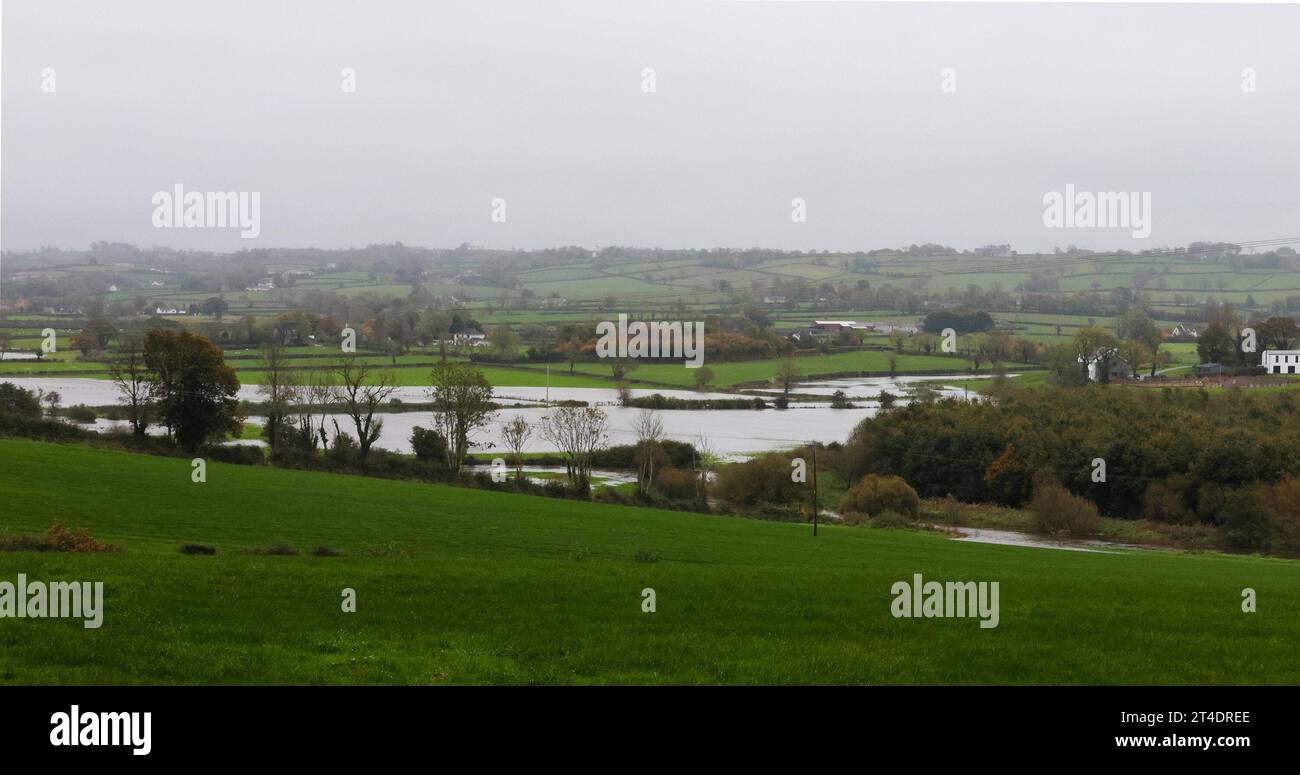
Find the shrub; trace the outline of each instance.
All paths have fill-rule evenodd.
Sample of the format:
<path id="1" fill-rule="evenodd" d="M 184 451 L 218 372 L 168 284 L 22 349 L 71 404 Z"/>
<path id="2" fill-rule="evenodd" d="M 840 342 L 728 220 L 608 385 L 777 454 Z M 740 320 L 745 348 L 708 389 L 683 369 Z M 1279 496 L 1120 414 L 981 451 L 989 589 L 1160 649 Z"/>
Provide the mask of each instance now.
<path id="1" fill-rule="evenodd" d="M 18 534 L 0 535 L 0 551 L 64 552 L 81 553 L 115 552 L 120 551 L 119 547 L 103 543 L 93 539 L 85 528 L 78 527 L 71 529 L 59 522 L 55 522 L 46 533 L 38 535 L 24 535 Z"/>
<path id="2" fill-rule="evenodd" d="M 1188 500 L 1192 490 L 1193 482 L 1188 476 L 1172 476 L 1166 479 L 1149 483 L 1143 495 L 1141 517 L 1155 521 L 1170 524 L 1190 524 L 1197 520 L 1195 512 L 1188 508 Z"/>
<path id="3" fill-rule="evenodd" d="M 637 552 L 636 557 L 636 562 L 649 563 L 657 563 L 660 559 L 658 554 L 647 550 L 642 549 Z"/>
<path id="4" fill-rule="evenodd" d="M 272 457 L 279 459 L 285 457 L 291 458 L 306 454 L 314 455 L 317 440 L 313 433 L 312 429 L 304 428 L 289 422 L 281 422 L 276 429 L 276 442 Z M 262 436 L 269 438 L 270 423 L 263 427 Z"/>
<path id="5" fill-rule="evenodd" d="M 1277 483 L 1261 487 L 1259 494 L 1262 506 L 1269 517 L 1273 530 L 1273 536 L 1275 543 L 1283 548 L 1291 550 L 1300 550 L 1300 478 L 1288 475 Z"/>
<path id="6" fill-rule="evenodd" d="M 1214 482 L 1204 482 L 1196 489 L 1196 512 L 1198 519 L 1202 522 L 1214 524 L 1220 524 L 1222 520 L 1221 512 L 1224 507 L 1227 491 L 1222 485 Z"/>
<path id="7" fill-rule="evenodd" d="M 60 522 L 55 522 L 47 532 L 59 551 L 64 552 L 87 553 L 112 552 L 120 551 L 119 547 L 99 542 L 90 536 L 88 530 L 79 526 L 75 528 L 68 528 Z"/>
<path id="8" fill-rule="evenodd" d="M 55 420 L 39 419 L 29 419 L 14 415 L 8 415 L 0 412 L 0 436 L 11 436 L 53 442 L 92 440 L 98 439 L 99 435 L 89 430 L 67 423 Z"/>
<path id="9" fill-rule="evenodd" d="M 875 528 L 882 528 L 905 529 L 914 527 L 915 523 L 908 517 L 891 510 L 885 510 L 871 518 L 870 525 Z"/>
<path id="10" fill-rule="evenodd" d="M 742 505 L 775 504 L 793 503 L 802 496 L 801 485 L 791 480 L 791 458 L 782 454 L 771 453 L 757 456 L 743 462 L 721 466 L 717 473 L 717 479 L 713 487 L 713 493 L 720 499 Z"/>
<path id="11" fill-rule="evenodd" d="M 181 554 L 196 555 L 215 555 L 216 549 L 209 546 L 198 544 L 185 544 L 180 547 Z"/>
<path id="12" fill-rule="evenodd" d="M 417 426 L 412 431 L 410 442 L 415 455 L 419 460 L 429 462 L 446 462 L 447 444 L 445 438 L 436 431 Z"/>
<path id="13" fill-rule="evenodd" d="M 346 432 L 337 432 L 330 447 L 325 455 L 332 463 L 345 465 L 350 463 L 358 457 L 359 451 L 359 446 L 356 440 Z"/>
<path id="14" fill-rule="evenodd" d="M 1257 489 L 1242 489 L 1229 492 L 1226 496 L 1220 514 L 1222 521 L 1222 534 L 1224 542 L 1229 547 L 1251 551 L 1262 551 L 1271 547 L 1273 528 L 1260 493 Z"/>
<path id="15" fill-rule="evenodd" d="M 34 393 L 9 382 L 0 383 L 0 415 L 30 420 L 40 419 L 42 415 L 42 408 Z"/>
<path id="16" fill-rule="evenodd" d="M 900 476 L 868 474 L 851 487 L 841 501 L 840 510 L 844 512 L 877 515 L 889 510 L 914 520 L 919 514 L 920 500 L 915 490 Z"/>
<path id="17" fill-rule="evenodd" d="M 670 467 L 663 467 L 655 474 L 654 487 L 658 492 L 671 499 L 689 499 L 698 496 L 697 481 L 694 472 Z"/>
<path id="18" fill-rule="evenodd" d="M 1066 533 L 1075 536 L 1083 536 L 1094 532 L 1100 527 L 1100 517 L 1096 505 L 1087 499 L 1071 494 L 1051 476 L 1040 476 L 1036 483 L 1030 507 L 1033 516 L 1035 529 L 1039 532 L 1051 534 Z"/>
<path id="19" fill-rule="evenodd" d="M 247 465 L 261 465 L 265 463 L 265 454 L 261 446 L 250 444 L 230 444 L 226 445 L 213 445 L 206 448 L 203 454 L 208 459 L 224 463 Z"/>
<path id="20" fill-rule="evenodd" d="M 78 404 L 66 410 L 65 415 L 70 419 L 78 423 L 94 423 L 97 418 L 95 410 L 90 407 L 83 404 Z"/>
<path id="21" fill-rule="evenodd" d="M 310 553 L 312 556 L 321 557 L 336 557 L 341 556 L 341 552 L 332 549 L 325 545 L 321 545 L 312 549 Z"/>
<path id="22" fill-rule="evenodd" d="M 949 495 L 941 499 L 938 504 L 938 513 L 945 524 L 953 525 L 957 525 L 961 523 L 963 514 L 960 502 Z"/>

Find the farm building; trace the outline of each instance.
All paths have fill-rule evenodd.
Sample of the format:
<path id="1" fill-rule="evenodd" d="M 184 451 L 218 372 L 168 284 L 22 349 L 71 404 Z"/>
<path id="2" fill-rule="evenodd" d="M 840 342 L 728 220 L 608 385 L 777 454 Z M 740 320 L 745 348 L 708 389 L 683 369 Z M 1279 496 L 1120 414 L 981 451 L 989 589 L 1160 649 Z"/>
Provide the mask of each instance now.
<path id="1" fill-rule="evenodd" d="M 1132 379 L 1133 371 L 1129 363 L 1121 357 L 1115 348 L 1102 348 L 1093 353 L 1092 357 L 1087 364 L 1087 377 L 1091 381 L 1104 383 L 1119 380 Z M 1084 362 L 1081 357 L 1078 362 Z"/>
<path id="2" fill-rule="evenodd" d="M 1300 350 L 1264 350 L 1261 357 L 1261 364 L 1268 374 L 1295 374 L 1300 373 Z"/>
<path id="3" fill-rule="evenodd" d="M 813 320 L 811 328 L 826 332 L 837 332 L 843 330 L 865 330 L 870 327 L 866 324 L 848 320 Z"/>
<path id="4" fill-rule="evenodd" d="M 467 345 L 476 347 L 487 344 L 486 335 L 481 330 L 469 328 L 453 334 L 453 343 L 459 346 Z"/>
<path id="5" fill-rule="evenodd" d="M 801 328 L 793 331 L 788 334 L 788 338 L 801 345 L 806 346 L 814 344 L 820 339 L 826 337 L 826 331 L 814 328 Z"/>

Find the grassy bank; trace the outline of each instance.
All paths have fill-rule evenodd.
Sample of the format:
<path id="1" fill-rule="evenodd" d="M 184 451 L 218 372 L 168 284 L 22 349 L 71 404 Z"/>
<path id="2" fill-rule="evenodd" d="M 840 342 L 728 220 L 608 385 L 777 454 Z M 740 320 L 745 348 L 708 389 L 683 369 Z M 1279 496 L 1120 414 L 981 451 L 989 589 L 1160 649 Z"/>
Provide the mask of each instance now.
<path id="1" fill-rule="evenodd" d="M 955 542 L 936 534 L 825 525 L 816 540 L 800 525 L 619 507 L 386 480 L 209 463 L 206 483 L 191 483 L 189 461 L 34 442 L 0 440 L 1 531 L 38 532 L 56 520 L 86 526 L 96 538 L 122 546 L 119 554 L 0 553 L 0 580 L 103 580 L 107 599 L 103 628 L 89 631 L 74 620 L 0 619 L 0 683 L 703 683 L 1296 683 L 1294 644 L 1300 637 L 1300 563 L 1226 555 L 1129 552 L 1090 554 Z M 1000 581 L 1001 626 L 985 630 L 973 619 L 893 619 L 890 585 L 920 572 L 928 579 Z M 1244 586 L 1258 590 L 1260 614 L 1242 614 L 1239 605 Z M 301 551 L 298 556 L 262 556 L 250 550 L 282 542 Z M 191 541 L 216 547 L 216 556 L 183 555 L 178 547 Z M 340 611 L 342 589 L 356 590 L 357 613 Z M 640 610 L 644 588 L 657 591 L 657 613 Z M 344 553 L 337 558 L 310 555 L 319 544 Z"/>

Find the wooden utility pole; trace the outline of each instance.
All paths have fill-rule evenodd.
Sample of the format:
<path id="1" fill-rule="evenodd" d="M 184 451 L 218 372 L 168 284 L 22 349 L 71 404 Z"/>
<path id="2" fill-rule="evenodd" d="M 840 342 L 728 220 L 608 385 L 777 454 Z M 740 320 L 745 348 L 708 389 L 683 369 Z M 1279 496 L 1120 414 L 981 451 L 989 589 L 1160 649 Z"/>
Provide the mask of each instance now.
<path id="1" fill-rule="evenodd" d="M 817 468 L 817 447 L 814 441 L 812 447 L 813 471 L 813 485 L 812 489 L 813 499 L 813 510 L 812 514 L 813 522 L 813 537 L 817 536 L 818 532 L 818 510 L 819 512 L 818 499 Z"/>

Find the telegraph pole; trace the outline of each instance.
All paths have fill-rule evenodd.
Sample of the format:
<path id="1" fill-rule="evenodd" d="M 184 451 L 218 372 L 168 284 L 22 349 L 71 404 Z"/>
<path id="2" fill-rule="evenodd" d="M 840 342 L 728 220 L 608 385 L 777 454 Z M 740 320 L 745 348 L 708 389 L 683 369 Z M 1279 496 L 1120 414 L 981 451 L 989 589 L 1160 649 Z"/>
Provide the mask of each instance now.
<path id="1" fill-rule="evenodd" d="M 816 537 L 818 533 L 818 510 L 819 512 L 818 499 L 817 470 L 817 449 L 816 442 L 812 442 L 812 449 L 813 473 L 812 491 L 813 497 L 813 511 L 812 515 L 813 521 L 813 536 Z"/>

